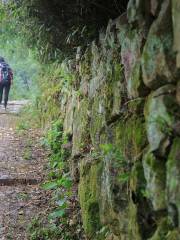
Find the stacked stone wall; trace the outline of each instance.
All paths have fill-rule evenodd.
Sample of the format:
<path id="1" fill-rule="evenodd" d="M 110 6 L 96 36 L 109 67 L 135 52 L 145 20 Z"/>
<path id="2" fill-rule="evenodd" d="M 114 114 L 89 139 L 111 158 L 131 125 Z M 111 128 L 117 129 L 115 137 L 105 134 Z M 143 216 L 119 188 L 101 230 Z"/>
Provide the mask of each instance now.
<path id="1" fill-rule="evenodd" d="M 102 31 L 99 36 L 99 40 L 94 41 L 87 49 L 78 48 L 75 61 L 68 61 L 69 72 L 73 75 L 75 80 L 68 92 L 63 92 L 63 99 L 61 109 L 64 122 L 64 132 L 72 137 L 72 155 L 70 161 L 71 173 L 73 178 L 79 185 L 79 196 L 84 228 L 88 239 L 95 240 L 132 240 L 176 240 L 180 239 L 180 125 L 180 0 L 130 0 L 126 12 L 115 20 L 110 20 L 106 31 Z"/>

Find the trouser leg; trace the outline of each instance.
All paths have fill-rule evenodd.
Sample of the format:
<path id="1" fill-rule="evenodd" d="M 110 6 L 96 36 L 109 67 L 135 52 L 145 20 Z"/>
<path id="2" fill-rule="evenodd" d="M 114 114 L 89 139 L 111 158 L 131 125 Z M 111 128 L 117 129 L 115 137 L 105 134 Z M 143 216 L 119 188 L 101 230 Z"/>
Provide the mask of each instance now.
<path id="1" fill-rule="evenodd" d="M 2 101 L 3 91 L 3 85 L 4 84 L 0 83 L 0 105 Z"/>
<path id="2" fill-rule="evenodd" d="M 11 84 L 7 83 L 4 88 L 4 104 L 5 108 L 6 108 L 8 100 L 9 93 L 10 89 L 10 85 Z"/>

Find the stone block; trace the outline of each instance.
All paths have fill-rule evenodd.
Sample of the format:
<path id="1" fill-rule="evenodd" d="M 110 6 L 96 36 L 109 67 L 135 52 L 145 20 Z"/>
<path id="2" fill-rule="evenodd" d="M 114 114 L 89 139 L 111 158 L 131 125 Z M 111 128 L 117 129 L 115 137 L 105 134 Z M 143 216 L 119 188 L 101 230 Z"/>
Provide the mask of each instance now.
<path id="1" fill-rule="evenodd" d="M 100 216 L 99 195 L 100 191 L 101 181 L 102 163 L 100 162 L 96 162 L 92 163 L 93 159 L 87 157 L 82 160 L 80 164 L 80 179 L 78 191 L 80 202 L 82 216 L 83 224 L 85 232 L 90 239 L 98 239 L 96 233 L 96 232 L 100 230 L 102 226 L 100 222 Z"/>
<path id="2" fill-rule="evenodd" d="M 147 184 L 146 188 L 147 194 L 150 199 L 152 202 L 153 207 L 155 211 L 164 209 L 167 207 L 165 195 L 166 179 L 166 173 L 165 162 L 156 158 L 153 153 L 148 150 L 143 157 L 143 163 L 144 173 Z"/>
<path id="3" fill-rule="evenodd" d="M 78 101 L 74 112 L 73 129 L 73 137 L 72 144 L 73 142 L 72 152 L 72 156 L 74 157 L 82 154 L 84 150 L 88 145 L 89 137 L 89 118 L 88 111 L 89 103 L 87 99 L 84 99 L 79 102 Z"/>
<path id="4" fill-rule="evenodd" d="M 142 60 L 142 64 L 143 80 L 146 86 L 150 88 L 155 89 L 161 86 L 175 81 L 175 75 L 176 70 L 174 66 L 175 66 L 175 58 L 173 54 L 172 48 L 173 42 L 172 27 L 170 23 L 171 21 L 171 11 L 170 2 L 171 1 L 167 0 L 163 2 L 161 10 L 158 17 L 151 26 L 143 51 Z"/>
<path id="5" fill-rule="evenodd" d="M 180 227 L 180 223 L 179 223 L 178 219 L 180 219 L 180 189 L 179 185 L 180 181 L 180 138 L 178 137 L 174 139 L 168 158 L 167 165 L 167 196 L 169 207 L 169 216 L 174 226 L 179 227 Z"/>
<path id="6" fill-rule="evenodd" d="M 178 117 L 179 107 L 176 102 L 175 95 L 176 87 L 173 85 L 166 85 L 162 87 L 155 91 L 150 94 L 146 103 L 145 110 L 146 128 L 148 140 L 150 145 L 150 149 L 151 151 L 155 151 L 157 155 L 164 156 L 166 155 L 166 152 L 167 148 L 170 144 L 170 140 L 173 130 L 173 126 L 176 122 L 176 118 Z"/>
<path id="7" fill-rule="evenodd" d="M 129 98 L 136 98 L 140 96 L 143 96 L 147 94 L 146 88 L 142 80 L 141 67 L 141 50 L 142 46 L 143 38 L 142 34 L 137 32 L 136 30 L 130 30 L 126 32 L 121 40 L 121 57 L 122 63 L 124 66 L 125 77 L 126 81 L 126 85 Z"/>
<path id="8" fill-rule="evenodd" d="M 77 99 L 76 97 L 76 93 L 74 90 L 71 95 L 69 97 L 66 104 L 65 116 L 63 124 L 63 129 L 65 134 L 69 134 L 72 135 L 73 131 L 73 123 L 74 115 L 74 111 L 76 104 Z"/>

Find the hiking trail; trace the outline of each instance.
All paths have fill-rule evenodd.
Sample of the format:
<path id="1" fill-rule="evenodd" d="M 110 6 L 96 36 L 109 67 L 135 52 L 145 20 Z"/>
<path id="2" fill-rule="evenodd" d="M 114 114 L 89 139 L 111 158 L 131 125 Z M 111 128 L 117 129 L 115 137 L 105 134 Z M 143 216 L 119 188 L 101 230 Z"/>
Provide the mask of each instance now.
<path id="1" fill-rule="evenodd" d="M 40 184 L 44 176 L 44 172 L 43 168 L 46 157 L 44 151 L 39 143 L 40 135 L 40 131 L 31 129 L 24 131 L 20 134 L 16 129 L 16 126 L 20 110 L 28 101 L 12 101 L 9 102 L 7 111 L 3 110 L 3 106 L 0 106 L 0 240 L 6 240 L 10 239 L 15 240 L 24 240 L 28 239 L 27 232 L 27 227 L 33 217 L 44 208 L 47 201 L 47 199 L 44 195 L 45 193 L 40 188 Z"/>

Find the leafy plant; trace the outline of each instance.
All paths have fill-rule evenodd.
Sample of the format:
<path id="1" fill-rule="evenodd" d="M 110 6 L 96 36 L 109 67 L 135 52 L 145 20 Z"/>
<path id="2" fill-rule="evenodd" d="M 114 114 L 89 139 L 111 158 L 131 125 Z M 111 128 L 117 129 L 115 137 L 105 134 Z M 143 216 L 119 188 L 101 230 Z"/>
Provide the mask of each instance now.
<path id="1" fill-rule="evenodd" d="M 75 239 L 80 239 L 81 231 L 77 225 L 78 232 L 74 231 L 71 227 L 69 222 L 71 217 L 68 215 L 73 213 L 68 213 L 68 209 L 74 206 L 75 199 L 72 195 L 72 181 L 69 175 L 69 169 L 67 164 L 67 160 L 69 156 L 69 151 L 64 149 L 64 144 L 66 144 L 68 140 L 68 136 L 63 133 L 63 127 L 62 123 L 59 119 L 58 121 L 52 122 L 51 126 L 45 137 L 43 141 L 50 150 L 50 154 L 49 158 L 50 160 L 48 168 L 49 172 L 49 177 L 47 181 L 42 185 L 43 189 L 47 191 L 51 191 L 52 195 L 51 200 L 51 211 L 49 212 L 45 222 L 42 217 L 38 219 L 34 219 L 29 228 L 30 235 L 32 240 L 37 239 L 64 239 L 68 240 Z"/>

